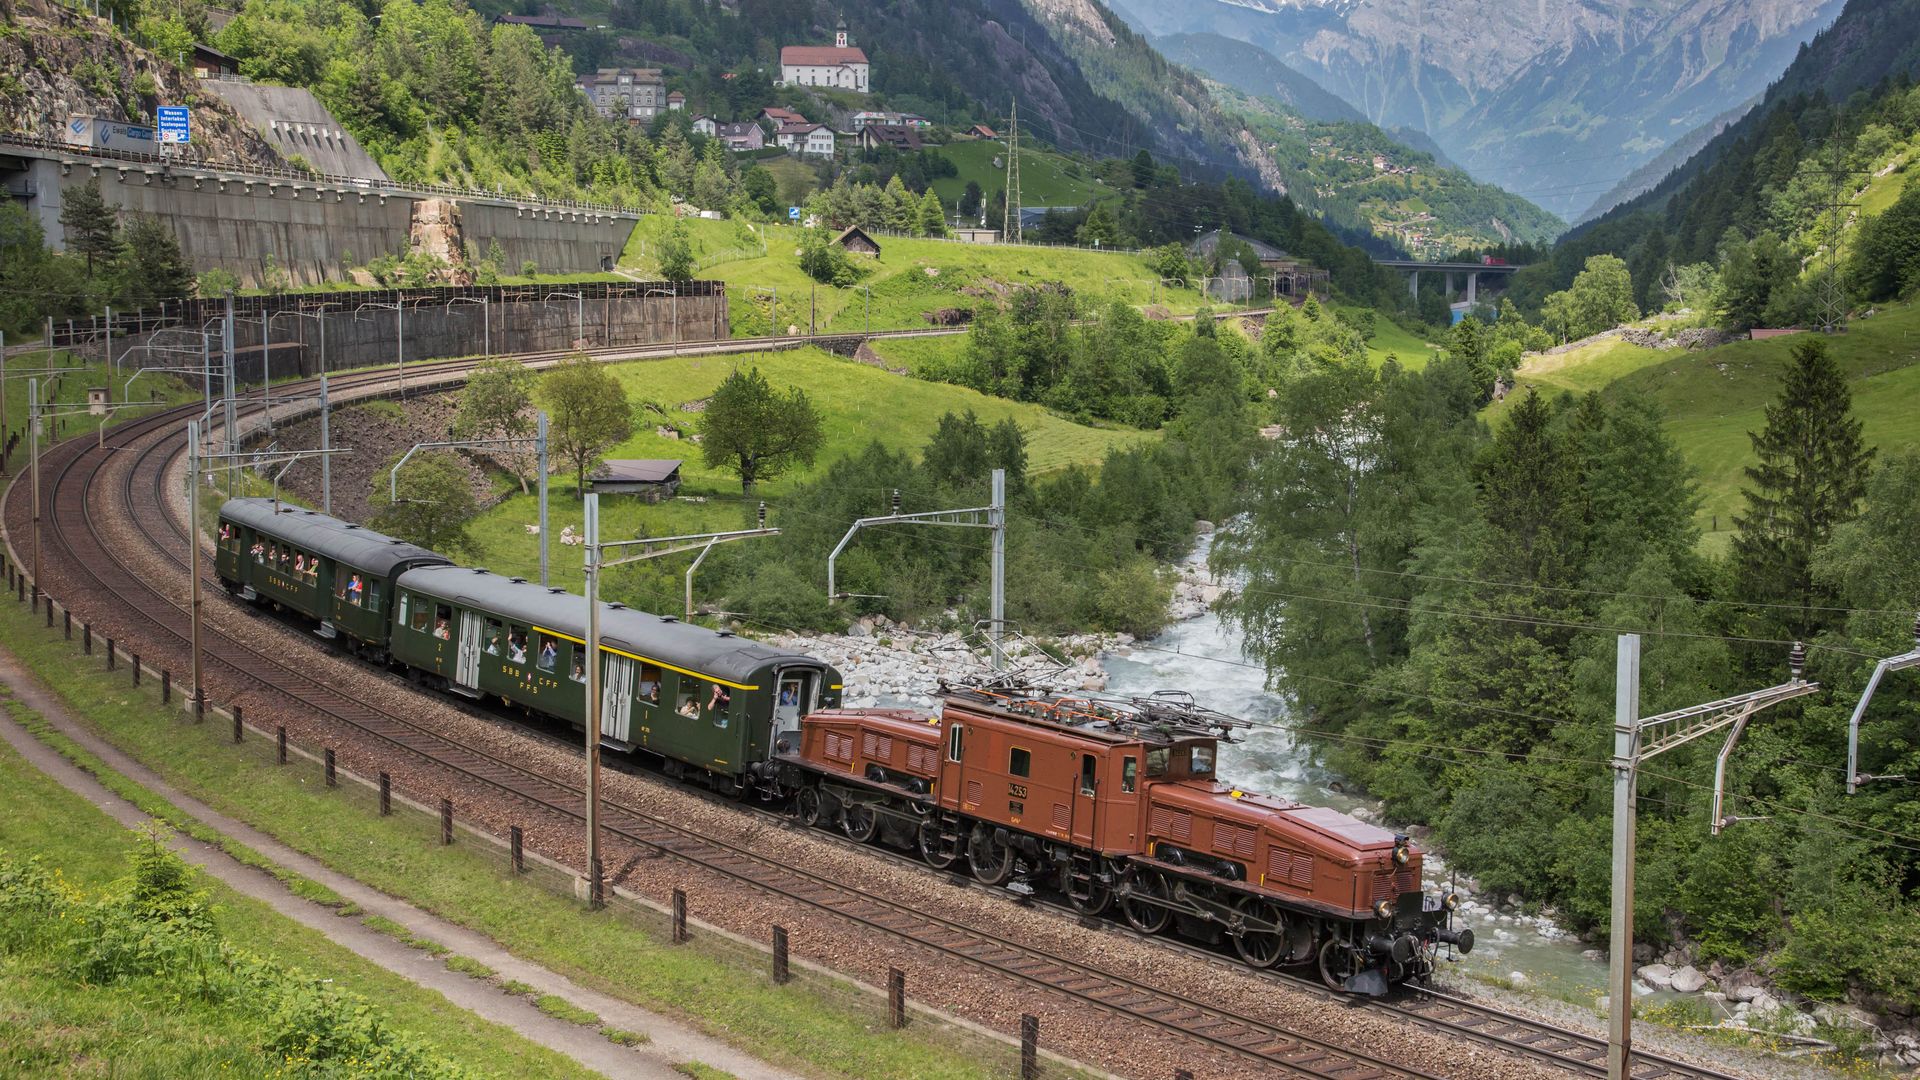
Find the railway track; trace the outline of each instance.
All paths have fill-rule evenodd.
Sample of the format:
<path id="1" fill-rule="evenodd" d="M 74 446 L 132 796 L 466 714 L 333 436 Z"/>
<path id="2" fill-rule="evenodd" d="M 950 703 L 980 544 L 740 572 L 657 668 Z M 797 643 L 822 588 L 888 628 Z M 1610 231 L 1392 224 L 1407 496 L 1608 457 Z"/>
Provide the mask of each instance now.
<path id="1" fill-rule="evenodd" d="M 692 829 L 608 800 L 601 815 L 608 837 L 641 851 L 665 854 L 744 886 L 806 905 L 875 932 L 1121 1019 L 1135 1021 L 1212 1049 L 1260 1063 L 1282 1075 L 1318 1078 L 1430 1078 L 1433 1074 L 1325 1043 L 1231 1011 L 1191 1002 L 1133 979 L 1036 948 L 1007 943 L 960 924 L 700 834 Z M 189 414 L 187 409 L 134 422 L 113 434 L 106 453 L 78 443 L 62 444 L 43 459 L 54 475 L 49 488 L 53 511 L 44 526 L 49 553 L 82 579 L 81 588 L 119 604 L 130 632 L 164 651 L 184 651 L 188 643 L 183 605 L 116 559 L 91 495 L 110 488 L 108 502 L 143 538 L 184 572 L 186 532 L 168 505 L 168 481 L 186 448 L 171 429 Z M 372 706 L 211 624 L 205 631 L 207 682 L 230 694 L 237 688 L 274 693 L 382 744 L 452 773 L 466 786 L 479 787 L 571 825 L 583 821 L 583 799 L 578 788 L 435 733 L 401 715 Z M 114 484 L 104 475 L 115 453 L 133 458 Z"/>
<path id="2" fill-rule="evenodd" d="M 1292 1075 L 1312 1077 L 1422 1077 L 1428 1074 L 1317 1041 L 1246 1016 L 1184 1000 L 1113 972 L 1100 970 L 1039 949 L 994 940 L 958 923 L 874 896 L 616 803 L 606 803 L 602 816 L 609 835 L 642 851 L 660 852 L 759 891 L 788 898 L 866 928 L 1115 1016 L 1127 1018 Z M 108 501 L 154 549 L 185 573 L 186 530 L 169 505 L 167 484 L 186 448 L 178 432 L 191 408 L 132 421 L 110 432 L 104 453 L 81 441 L 62 444 L 42 455 L 55 477 L 48 487 L 47 550 L 87 590 L 118 605 L 136 638 L 180 653 L 186 649 L 185 606 L 120 563 L 91 498 L 114 455 L 133 455 Z M 570 825 L 584 820 L 580 790 L 430 731 L 393 712 L 376 708 L 225 631 L 209 626 L 206 656 L 208 684 L 275 693 L 488 792 Z M 1435 991 L 1373 1005 L 1415 1024 L 1588 1075 L 1604 1075 L 1604 1043 L 1594 1037 L 1515 1017 L 1475 1002 Z M 1634 1074 L 1640 1080 L 1735 1080 L 1734 1075 L 1643 1053 Z M 394 373 L 384 369 L 341 376 L 332 383 L 336 393 L 386 388 Z M 445 361 L 417 364 L 408 375 L 439 382 L 459 377 L 474 361 Z M 1312 981 L 1272 971 L 1263 975 L 1337 1000 Z M 1163 946 L 1220 960 L 1218 954 L 1168 938 L 1154 939 Z M 561 359 L 565 352 L 523 359 Z"/>

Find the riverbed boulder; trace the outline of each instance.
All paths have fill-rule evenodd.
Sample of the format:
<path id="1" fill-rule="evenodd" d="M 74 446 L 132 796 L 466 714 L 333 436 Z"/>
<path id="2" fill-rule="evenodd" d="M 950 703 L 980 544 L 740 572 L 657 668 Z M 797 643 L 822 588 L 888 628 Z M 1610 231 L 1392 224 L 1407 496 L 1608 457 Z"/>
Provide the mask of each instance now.
<path id="1" fill-rule="evenodd" d="M 1694 993 L 1704 989 L 1708 981 L 1704 974 L 1689 964 L 1673 972 L 1670 981 L 1670 989 L 1680 993 Z"/>
<path id="2" fill-rule="evenodd" d="M 1674 969 L 1663 963 L 1643 965 L 1635 970 L 1635 977 L 1656 990 L 1673 990 Z"/>

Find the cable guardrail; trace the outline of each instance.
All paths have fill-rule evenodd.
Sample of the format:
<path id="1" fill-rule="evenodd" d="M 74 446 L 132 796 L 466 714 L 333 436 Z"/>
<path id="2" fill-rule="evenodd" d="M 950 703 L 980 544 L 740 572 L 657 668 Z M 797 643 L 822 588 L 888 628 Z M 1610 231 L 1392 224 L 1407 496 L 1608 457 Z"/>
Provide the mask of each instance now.
<path id="1" fill-rule="evenodd" d="M 145 166 L 157 165 L 166 170 L 193 169 L 220 174 L 323 185 L 369 192 L 434 195 L 484 199 L 547 208 L 641 217 L 649 212 L 641 208 L 582 200 L 561 199 L 432 183 L 409 183 L 215 159 L 90 147 L 47 138 L 16 133 L 0 133 L 0 143 L 73 155 L 80 158 L 123 162 Z"/>

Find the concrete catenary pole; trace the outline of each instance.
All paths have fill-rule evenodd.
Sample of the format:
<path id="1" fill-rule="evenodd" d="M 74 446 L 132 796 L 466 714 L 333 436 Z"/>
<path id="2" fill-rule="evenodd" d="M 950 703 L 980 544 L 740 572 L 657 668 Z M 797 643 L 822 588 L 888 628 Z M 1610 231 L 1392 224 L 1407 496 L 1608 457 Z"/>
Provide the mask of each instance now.
<path id="1" fill-rule="evenodd" d="M 537 412 L 536 427 L 536 459 L 538 494 L 538 511 L 540 584 L 544 587 L 550 586 L 550 568 L 549 549 L 550 541 L 549 518 L 549 471 L 548 438 L 549 418 L 545 410 Z"/>
<path id="2" fill-rule="evenodd" d="M 331 454 L 326 452 L 331 450 L 329 422 L 330 413 L 327 376 L 323 365 L 323 369 L 319 376 L 319 416 L 322 481 L 322 513 L 331 514 Z M 322 323 L 322 335 L 324 340 L 324 323 Z"/>
<path id="3" fill-rule="evenodd" d="M 1609 1044 L 1608 1055 L 1608 1080 L 1631 1080 L 1631 1029 L 1633 1005 L 1633 947 L 1632 905 L 1635 865 L 1637 760 L 1639 736 L 1640 638 L 1638 634 L 1621 634 L 1617 641 L 1615 742 L 1614 757 L 1612 900 L 1608 989 Z"/>
<path id="4" fill-rule="evenodd" d="M 32 590 L 36 601 L 41 589 L 40 541 L 41 504 L 39 450 L 40 419 L 37 378 L 28 378 L 28 435 L 30 455 L 32 515 Z"/>
<path id="5" fill-rule="evenodd" d="M 586 637 L 586 724 L 587 788 L 586 793 L 587 871 L 591 879 L 599 860 L 599 778 L 602 706 L 598 581 L 600 561 L 598 499 L 597 492 L 585 495 L 585 593 L 587 604 Z"/>
<path id="6" fill-rule="evenodd" d="M 1005 553 L 1006 549 L 1005 502 L 1005 470 L 996 468 L 992 471 L 989 519 L 992 541 L 990 603 L 990 645 L 993 668 L 998 671 L 1005 668 L 1005 652 L 1003 642 L 1005 623 Z"/>
<path id="7" fill-rule="evenodd" d="M 199 421 L 189 421 L 187 427 L 190 530 L 187 539 L 190 551 L 191 607 L 191 700 L 197 717 L 204 702 L 202 640 L 203 599 L 200 568 L 201 548 L 200 514 L 201 496 L 201 477 L 200 470 L 201 434 Z"/>

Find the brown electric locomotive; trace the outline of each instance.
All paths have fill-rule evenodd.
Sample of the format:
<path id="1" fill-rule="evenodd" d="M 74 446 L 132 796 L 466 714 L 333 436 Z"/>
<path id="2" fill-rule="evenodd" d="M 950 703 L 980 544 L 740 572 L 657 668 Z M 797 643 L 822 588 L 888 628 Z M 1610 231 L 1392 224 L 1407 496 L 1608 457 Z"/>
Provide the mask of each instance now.
<path id="1" fill-rule="evenodd" d="M 1216 745 L 1242 723 L 1198 706 L 1183 692 L 1124 700 L 969 690 L 949 693 L 938 717 L 902 710 L 827 709 L 804 717 L 797 745 L 778 747 L 781 778 L 805 823 L 841 828 L 851 838 L 913 848 L 932 867 L 950 870 L 963 860 L 980 882 L 1055 889 L 1083 914 L 1099 914 L 1115 904 L 1132 927 L 1149 934 L 1169 929 L 1209 943 L 1229 942 L 1242 960 L 1255 967 L 1314 963 L 1329 987 L 1368 995 L 1429 974 L 1441 947 L 1471 950 L 1473 931 L 1451 926 L 1456 897 L 1421 893 L 1421 854 L 1407 838 L 1333 810 L 1241 791 L 1215 779 Z"/>

